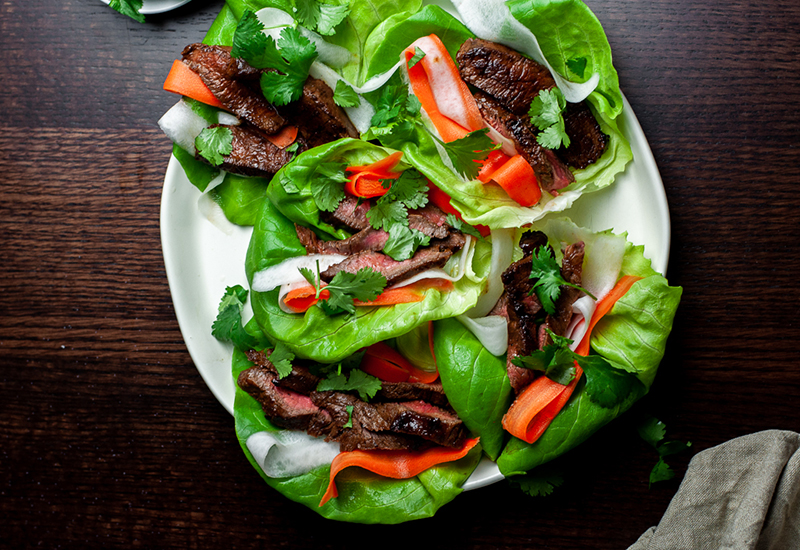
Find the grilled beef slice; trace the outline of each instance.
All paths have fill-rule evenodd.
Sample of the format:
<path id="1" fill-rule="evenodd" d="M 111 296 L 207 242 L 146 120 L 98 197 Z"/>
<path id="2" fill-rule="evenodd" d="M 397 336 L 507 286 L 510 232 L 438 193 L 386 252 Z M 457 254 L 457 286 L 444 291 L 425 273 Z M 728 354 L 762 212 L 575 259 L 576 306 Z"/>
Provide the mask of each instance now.
<path id="1" fill-rule="evenodd" d="M 531 126 L 526 117 L 514 115 L 490 95 L 477 91 L 474 96 L 482 116 L 488 123 L 505 137 L 513 140 L 515 148 L 531 166 L 534 170 L 539 185 L 544 190 L 552 192 L 567 186 L 574 181 L 574 176 L 552 151 L 543 147 L 538 143 L 536 129 Z"/>
<path id="2" fill-rule="evenodd" d="M 323 81 L 309 77 L 304 84 L 301 98 L 290 107 L 291 118 L 298 125 L 301 136 L 313 147 L 345 137 L 359 138 L 359 134 L 342 108 L 335 104 L 333 98 L 333 90 Z"/>
<path id="3" fill-rule="evenodd" d="M 356 232 L 371 226 L 366 215 L 371 206 L 370 200 L 362 200 L 352 195 L 346 195 L 334 212 L 321 211 L 320 215 L 323 220 L 328 223 L 335 226 L 342 226 L 351 231 Z"/>
<path id="4" fill-rule="evenodd" d="M 223 162 L 218 168 L 226 171 L 249 176 L 268 177 L 274 174 L 283 166 L 292 160 L 294 154 L 269 142 L 260 131 L 249 125 L 236 126 L 222 125 L 213 125 L 209 128 L 221 126 L 228 128 L 232 132 L 231 153 L 225 156 Z M 302 141 L 298 140 L 298 152 L 304 151 L 307 147 Z M 203 161 L 199 148 L 195 156 Z"/>
<path id="5" fill-rule="evenodd" d="M 525 254 L 524 258 L 512 264 L 501 276 L 505 287 L 504 294 L 498 303 L 504 302 L 504 307 L 499 310 L 500 315 L 504 313 L 508 320 L 508 335 L 507 370 L 512 387 L 517 394 L 530 384 L 537 375 L 533 370 L 518 367 L 511 362 L 513 358 L 528 355 L 543 348 L 552 342 L 545 329 L 549 329 L 560 337 L 564 335 L 572 317 L 572 305 L 582 292 L 570 287 L 562 286 L 560 295 L 555 304 L 555 311 L 553 315 L 546 314 L 536 295 L 532 292 L 536 279 L 530 279 L 532 265 L 531 254 L 541 246 L 547 245 L 547 237 L 539 231 L 524 233 L 520 243 Z M 573 284 L 580 285 L 584 250 L 583 242 L 570 245 L 564 250 L 561 273 L 565 280 Z"/>
<path id="6" fill-rule="evenodd" d="M 363 402 L 353 393 L 333 391 L 315 391 L 320 379 L 312 374 L 303 366 L 294 365 L 291 373 L 280 380 L 266 353 L 251 350 L 246 355 L 256 365 L 240 373 L 238 385 L 259 401 L 267 417 L 277 425 L 287 428 L 304 430 L 315 436 L 325 436 L 327 440 L 340 443 L 342 451 L 381 449 L 418 449 L 434 444 L 455 447 L 461 445 L 468 434 L 460 419 L 450 409 L 440 383 L 429 384 L 417 383 L 385 383 L 371 403 Z M 349 421 L 353 427 L 344 427 Z"/>
<path id="7" fill-rule="evenodd" d="M 457 55 L 462 79 L 493 98 L 513 115 L 519 116 L 530 133 L 537 134 L 538 130 L 530 126 L 527 116 L 532 100 L 543 90 L 554 88 L 556 84 L 546 67 L 505 46 L 479 39 L 469 39 L 463 43 Z M 558 149 L 558 163 L 582 169 L 595 162 L 604 152 L 609 139 L 603 132 L 585 102 L 575 104 L 569 104 L 564 114 L 566 132 L 570 139 L 570 147 Z M 512 126 L 507 136 L 517 140 L 524 148 L 519 150 L 522 155 L 527 141 L 524 130 Z M 493 126 L 503 133 L 495 124 L 490 121 Z M 482 107 L 482 114 L 488 119 Z"/>
<path id="8" fill-rule="evenodd" d="M 547 68 L 534 61 L 503 45 L 479 39 L 469 39 L 462 44 L 457 55 L 461 76 L 463 80 L 494 97 L 511 112 L 519 116 L 527 114 L 533 100 L 541 90 L 549 89 L 555 86 L 555 82 Z"/>
<path id="9" fill-rule="evenodd" d="M 183 51 L 183 60 L 193 72 L 197 73 L 216 98 L 229 110 L 267 134 L 277 133 L 285 124 L 285 120 L 263 96 L 259 89 L 255 89 L 249 81 L 257 70 L 249 66 L 241 60 L 232 57 L 228 48 L 197 43 L 187 46 Z"/>
<path id="10" fill-rule="evenodd" d="M 564 114 L 566 132 L 570 139 L 569 147 L 557 149 L 556 154 L 564 164 L 580 169 L 585 168 L 601 157 L 608 144 L 610 137 L 603 133 L 593 114 L 585 102 L 569 103 Z"/>
<path id="11" fill-rule="evenodd" d="M 361 251 L 330 267 L 321 274 L 321 278 L 329 283 L 340 270 L 355 273 L 360 269 L 368 267 L 383 274 L 387 281 L 387 287 L 428 269 L 441 267 L 445 265 L 449 258 L 463 247 L 466 241 L 464 236 L 460 231 L 452 230 L 446 239 L 433 239 L 429 246 L 417 250 L 413 257 L 407 260 L 397 261 L 382 253 L 373 251 Z"/>

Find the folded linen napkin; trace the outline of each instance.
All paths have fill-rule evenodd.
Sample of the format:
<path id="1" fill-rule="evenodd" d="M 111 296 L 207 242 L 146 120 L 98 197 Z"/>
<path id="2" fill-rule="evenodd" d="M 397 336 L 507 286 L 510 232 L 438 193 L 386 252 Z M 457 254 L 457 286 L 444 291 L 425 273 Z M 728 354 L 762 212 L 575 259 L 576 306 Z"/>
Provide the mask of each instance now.
<path id="1" fill-rule="evenodd" d="M 697 454 L 691 461 L 684 479 L 658 526 L 649 528 L 628 550 L 733 549 L 778 550 L 800 548 L 800 434 L 791 431 L 769 430 L 737 438 Z"/>

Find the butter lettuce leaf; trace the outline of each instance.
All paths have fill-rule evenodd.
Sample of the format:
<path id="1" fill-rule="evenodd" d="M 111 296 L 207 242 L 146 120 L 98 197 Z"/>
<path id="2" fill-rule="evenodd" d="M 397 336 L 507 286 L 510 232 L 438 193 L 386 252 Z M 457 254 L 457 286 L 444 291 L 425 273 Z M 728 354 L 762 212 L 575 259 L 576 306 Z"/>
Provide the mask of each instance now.
<path id="1" fill-rule="evenodd" d="M 511 387 L 506 371 L 505 357 L 497 357 L 488 352 L 474 335 L 455 319 L 445 319 L 434 324 L 434 350 L 442 383 L 449 401 L 472 434 L 480 437 L 484 452 L 495 461 L 502 450 L 506 435 L 501 426 L 502 418 L 511 403 Z"/>
<path id="2" fill-rule="evenodd" d="M 476 446 L 467 456 L 460 460 L 432 468 L 413 478 L 402 480 L 384 478 L 358 468 L 348 468 L 337 475 L 336 481 L 339 497 L 330 500 L 324 507 L 318 507 L 329 481 L 330 466 L 321 466 L 306 474 L 287 478 L 271 478 L 266 476 L 247 448 L 246 440 L 256 432 L 281 430 L 266 419 L 259 403 L 237 385 L 234 404 L 234 415 L 237 438 L 247 458 L 266 483 L 290 499 L 302 504 L 326 518 L 347 522 L 392 524 L 433 516 L 440 507 L 451 501 L 462 492 L 461 487 L 478 464 L 481 454 L 480 445 Z M 242 371 L 253 365 L 242 352 L 235 349 L 232 362 L 232 375 L 235 382 Z M 254 335 L 263 336 L 253 321 L 246 328 Z"/>
<path id="3" fill-rule="evenodd" d="M 281 310 L 278 304 L 278 289 L 265 293 L 253 292 L 251 297 L 255 318 L 260 328 L 270 339 L 284 342 L 296 356 L 328 363 L 340 361 L 363 347 L 403 334 L 424 323 L 457 315 L 474 306 L 483 290 L 491 259 L 490 245 L 486 242 L 477 242 L 471 267 L 472 275 L 455 282 L 453 290 L 427 289 L 423 301 L 386 307 L 357 307 L 355 315 L 337 315 L 329 317 L 318 307 L 313 307 L 303 314 L 290 314 Z M 314 201 L 292 201 L 288 211 L 294 218 L 290 220 L 279 207 L 280 200 L 286 196 L 279 173 L 272 181 L 268 190 L 269 199 L 263 202 L 250 243 L 245 266 L 248 279 L 251 283 L 254 273 L 292 257 L 307 254 L 296 235 L 293 221 L 303 221 L 320 230 L 327 225 L 319 220 L 319 212 L 307 207 Z M 375 148 L 356 140 L 349 140 L 356 144 L 363 143 L 357 150 Z M 309 167 L 299 158 L 296 167 Z M 273 190 L 283 189 L 280 193 L 273 195 Z M 316 160 L 323 161 L 327 158 L 322 155 Z"/>

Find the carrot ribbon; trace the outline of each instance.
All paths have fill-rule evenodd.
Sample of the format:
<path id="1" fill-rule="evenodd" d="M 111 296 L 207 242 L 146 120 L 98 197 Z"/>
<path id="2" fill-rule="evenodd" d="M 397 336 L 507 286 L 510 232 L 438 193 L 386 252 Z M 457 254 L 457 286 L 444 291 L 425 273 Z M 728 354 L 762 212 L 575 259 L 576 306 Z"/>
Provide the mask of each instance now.
<path id="1" fill-rule="evenodd" d="M 533 443 L 541 436 L 555 417 L 565 407 L 584 371 L 575 362 L 576 371 L 574 379 L 566 386 L 553 381 L 545 376 L 540 376 L 519 394 L 505 415 L 502 422 L 503 428 L 514 436 L 528 443 Z M 641 277 L 633 276 L 623 276 L 609 293 L 597 302 L 595 311 L 587 327 L 587 331 L 575 351 L 578 355 L 585 356 L 589 354 L 591 332 L 599 320 L 611 310 L 614 305 Z"/>
<path id="2" fill-rule="evenodd" d="M 328 487 L 320 502 L 320 507 L 327 503 L 330 499 L 338 496 L 338 492 L 335 482 L 335 476 L 345 468 L 357 466 L 382 476 L 394 479 L 409 479 L 436 465 L 461 459 L 479 442 L 479 438 L 465 440 L 464 444 L 459 448 L 435 447 L 422 451 L 402 451 L 382 450 L 364 451 L 358 450 L 340 453 L 332 460 Z"/>
<path id="3" fill-rule="evenodd" d="M 363 198 L 371 198 L 383 196 L 388 192 L 390 186 L 384 187 L 382 181 L 397 179 L 403 172 L 392 172 L 400 160 L 403 153 L 398 151 L 384 158 L 369 165 L 347 167 L 345 172 L 352 173 L 345 184 L 345 191 L 352 195 Z"/>
<path id="4" fill-rule="evenodd" d="M 379 342 L 366 348 L 365 353 L 360 366 L 363 371 L 386 382 L 419 382 L 428 384 L 433 382 L 439 377 L 438 372 L 434 371 L 429 372 L 418 368 L 409 361 L 399 352 L 384 342 Z"/>

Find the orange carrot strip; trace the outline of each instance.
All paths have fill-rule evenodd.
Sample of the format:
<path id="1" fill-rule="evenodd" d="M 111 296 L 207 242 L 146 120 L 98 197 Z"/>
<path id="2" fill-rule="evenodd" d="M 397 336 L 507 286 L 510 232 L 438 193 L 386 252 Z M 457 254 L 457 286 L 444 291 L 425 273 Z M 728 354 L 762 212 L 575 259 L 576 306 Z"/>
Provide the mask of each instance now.
<path id="1" fill-rule="evenodd" d="M 289 125 L 282 128 L 278 133 L 270 135 L 265 135 L 266 139 L 279 148 L 283 149 L 295 142 L 298 132 L 298 127 Z"/>
<path id="2" fill-rule="evenodd" d="M 181 60 L 175 60 L 170 71 L 165 80 L 163 87 L 164 90 L 182 95 L 212 106 L 225 109 L 224 106 L 213 94 L 198 75 L 194 72 Z"/>
<path id="3" fill-rule="evenodd" d="M 427 81 L 437 105 L 437 111 L 471 132 L 483 128 L 485 124 L 476 102 L 467 85 L 461 78 L 458 68 L 441 40 L 434 33 L 418 40 L 405 50 L 407 62 L 414 54 L 415 48 L 420 44 L 426 55 L 412 69 L 421 66 L 425 72 Z M 446 106 L 443 110 L 442 105 Z"/>
<path id="4" fill-rule="evenodd" d="M 328 487 L 318 506 L 322 506 L 330 500 L 338 496 L 338 492 L 335 482 L 335 476 L 345 468 L 356 466 L 363 468 L 382 476 L 394 479 L 407 479 L 415 476 L 436 465 L 461 459 L 479 442 L 479 438 L 467 439 L 460 448 L 435 447 L 422 451 L 387 451 L 383 450 L 365 451 L 358 450 L 341 453 L 334 458 L 331 465 Z"/>
<path id="5" fill-rule="evenodd" d="M 392 383 L 405 382 L 409 380 L 409 372 L 390 361 L 376 355 L 365 354 L 360 365 L 361 370 L 383 381 Z"/>
<path id="6" fill-rule="evenodd" d="M 482 162 L 482 167 L 478 175 L 478 180 L 485 184 L 490 182 L 495 171 L 509 161 L 511 157 L 507 155 L 500 150 L 493 150 L 489 155 L 486 160 Z"/>
<path id="7" fill-rule="evenodd" d="M 517 154 L 509 159 L 506 163 L 496 169 L 491 175 L 491 180 L 500 185 L 512 199 L 522 206 L 527 207 L 535 205 L 541 197 L 541 192 L 533 169 L 521 155 Z"/>
<path id="8" fill-rule="evenodd" d="M 399 352 L 384 342 L 379 342 L 366 348 L 364 359 L 368 357 L 373 357 L 378 358 L 402 370 L 406 373 L 405 379 L 396 381 L 403 381 L 429 383 L 434 382 L 439 376 L 437 371 L 426 371 L 415 366 Z M 374 376 L 383 379 L 380 375 L 371 372 L 364 367 L 364 361 L 362 361 L 361 368 Z M 370 362 L 369 367 L 379 367 Z M 396 380 L 384 379 L 391 382 Z"/>
<path id="9" fill-rule="evenodd" d="M 352 172 L 345 184 L 345 191 L 351 195 L 363 198 L 372 198 L 385 195 L 389 189 L 383 187 L 382 180 L 393 179 L 397 179 L 402 172 L 394 172 L 390 171 L 399 163 L 403 153 L 398 151 L 376 162 L 369 165 L 353 166 L 346 168 L 346 172 Z"/>
<path id="10" fill-rule="evenodd" d="M 451 205 L 451 198 L 448 194 L 437 187 L 428 180 L 428 195 L 429 201 L 446 213 L 455 215 L 459 219 L 463 221 L 462 215 Z M 488 226 L 480 225 L 476 225 L 475 227 L 478 232 L 484 237 L 488 236 L 491 232 L 491 230 Z"/>
<path id="11" fill-rule="evenodd" d="M 439 110 L 425 70 L 421 63 L 417 63 L 415 66 L 408 69 L 409 80 L 413 91 L 423 108 L 442 138 L 444 142 L 448 143 L 464 137 L 470 131 L 442 114 Z M 406 61 L 408 62 L 414 55 L 414 50 L 411 48 L 405 51 Z"/>
<path id="12" fill-rule="evenodd" d="M 554 418 L 567 403 L 583 373 L 576 362 L 576 376 L 566 387 L 543 376 L 539 377 L 522 392 L 512 404 L 502 421 L 504 429 L 516 437 L 530 443 L 536 441 L 544 432 Z M 575 350 L 578 355 L 586 356 L 589 352 L 591 332 L 599 320 L 611 310 L 613 306 L 641 277 L 633 276 L 623 276 L 609 293 L 597 302 L 596 307 L 583 338 Z"/>
<path id="13" fill-rule="evenodd" d="M 401 151 L 397 151 L 375 162 L 368 165 L 360 165 L 347 167 L 345 170 L 349 172 L 363 172 L 378 171 L 382 172 L 387 171 L 391 171 L 399 162 L 403 154 Z"/>
<path id="14" fill-rule="evenodd" d="M 327 299 L 330 295 L 328 291 L 323 289 L 320 293 L 320 298 L 316 299 L 316 290 L 313 286 L 309 285 L 289 291 L 284 297 L 284 304 L 290 309 L 296 313 L 303 313 L 318 302 L 321 299 Z"/>

